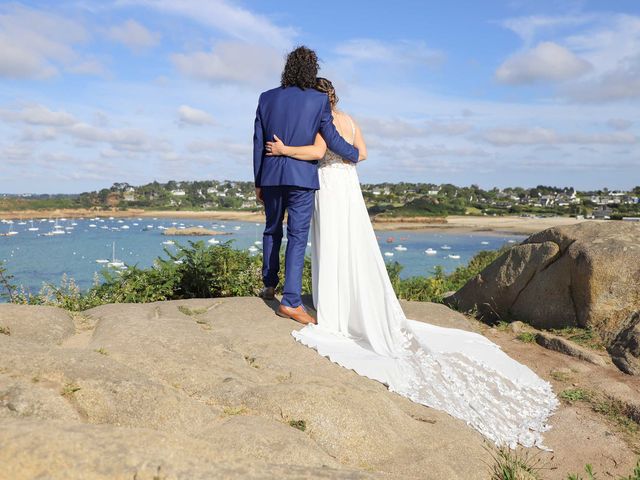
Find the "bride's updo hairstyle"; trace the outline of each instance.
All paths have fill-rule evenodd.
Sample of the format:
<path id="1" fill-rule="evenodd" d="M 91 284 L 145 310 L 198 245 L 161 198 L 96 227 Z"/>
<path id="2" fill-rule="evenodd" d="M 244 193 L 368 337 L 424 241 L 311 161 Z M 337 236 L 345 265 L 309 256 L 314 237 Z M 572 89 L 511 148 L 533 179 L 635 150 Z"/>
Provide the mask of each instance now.
<path id="1" fill-rule="evenodd" d="M 334 109 L 339 100 L 336 94 L 335 89 L 331 81 L 327 79 L 322 77 L 317 77 L 315 88 L 319 91 L 325 93 L 329 98 L 332 109 Z"/>

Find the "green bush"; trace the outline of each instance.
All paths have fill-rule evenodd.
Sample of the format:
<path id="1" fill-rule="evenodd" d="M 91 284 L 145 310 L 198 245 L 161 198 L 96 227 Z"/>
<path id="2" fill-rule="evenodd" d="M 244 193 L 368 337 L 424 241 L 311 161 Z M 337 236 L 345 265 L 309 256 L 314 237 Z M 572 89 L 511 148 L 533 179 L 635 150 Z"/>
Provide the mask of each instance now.
<path id="1" fill-rule="evenodd" d="M 0 285 L 4 291 L 3 296 L 11 302 L 29 304 L 54 305 L 73 311 L 80 311 L 107 303 L 143 303 L 178 299 L 257 295 L 262 287 L 261 275 L 262 257 L 232 248 L 232 242 L 211 246 L 202 241 L 195 242 L 189 241 L 187 247 L 176 243 L 177 251 L 173 253 L 165 249 L 166 258 L 159 257 L 151 268 L 143 269 L 133 265 L 124 270 L 103 269 L 102 278 L 96 277 L 93 286 L 84 292 L 73 281 L 64 275 L 59 285 L 45 284 L 38 294 L 31 294 L 10 284 L 12 279 L 0 263 Z M 472 258 L 468 265 L 459 267 L 451 275 L 446 275 L 441 267 L 437 267 L 431 277 L 400 278 L 401 266 L 397 263 L 389 263 L 387 267 L 391 282 L 399 298 L 410 300 L 440 302 L 446 292 L 458 289 L 501 254 L 503 251 L 482 251 Z M 303 271 L 302 291 L 307 294 L 311 292 L 311 261 L 307 256 Z M 281 270 L 281 286 L 283 273 Z"/>

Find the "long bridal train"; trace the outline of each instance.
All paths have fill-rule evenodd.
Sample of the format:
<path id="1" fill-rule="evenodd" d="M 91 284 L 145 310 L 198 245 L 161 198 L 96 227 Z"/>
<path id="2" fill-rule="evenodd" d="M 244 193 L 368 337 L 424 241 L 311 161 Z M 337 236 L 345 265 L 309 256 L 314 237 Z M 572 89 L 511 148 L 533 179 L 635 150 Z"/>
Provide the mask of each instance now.
<path id="1" fill-rule="evenodd" d="M 543 442 L 542 433 L 550 428 L 545 422 L 559 404 L 550 384 L 539 377 L 530 369 L 509 357 L 495 344 L 480 334 L 453 328 L 446 328 L 416 321 L 408 320 L 402 334 L 405 339 L 397 356 L 393 357 L 377 354 L 363 343 L 313 325 L 292 333 L 296 339 L 336 363 L 357 373 L 387 385 L 389 389 L 418 403 L 444 411 L 464 421 L 498 445 L 507 445 L 512 448 L 519 444 L 551 451 Z"/>
<path id="2" fill-rule="evenodd" d="M 542 433 L 550 428 L 546 422 L 559 403 L 549 383 L 537 376 L 532 370 L 509 357 L 495 344 L 480 334 L 453 328 L 446 328 L 406 319 L 392 287 L 362 195 L 355 165 L 345 163 L 329 150 L 319 167 L 320 190 L 316 192 L 316 204 L 312 225 L 312 267 L 314 304 L 317 308 L 318 326 L 309 325 L 291 334 L 300 342 L 314 349 L 334 362 L 359 374 L 384 383 L 391 390 L 421 404 L 445 411 L 462 420 L 499 445 L 536 447 L 552 450 L 543 445 Z"/>

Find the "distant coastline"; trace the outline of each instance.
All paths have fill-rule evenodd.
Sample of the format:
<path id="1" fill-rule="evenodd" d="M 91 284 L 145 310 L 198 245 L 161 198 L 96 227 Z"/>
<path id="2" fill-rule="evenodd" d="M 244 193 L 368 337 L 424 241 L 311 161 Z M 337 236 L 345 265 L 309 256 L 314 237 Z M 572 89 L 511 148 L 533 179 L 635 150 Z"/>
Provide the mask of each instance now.
<path id="1" fill-rule="evenodd" d="M 477 232 L 501 234 L 518 234 L 527 235 L 551 227 L 579 223 L 585 220 L 561 216 L 548 217 L 494 216 L 453 215 L 445 217 L 385 217 L 373 218 L 374 228 L 379 231 L 395 231 L 400 230 L 431 231 L 445 233 L 470 233 Z M 21 219 L 25 220 L 47 218 L 103 217 L 178 218 L 223 221 L 242 221 L 262 223 L 264 219 L 264 213 L 257 211 L 210 210 L 204 211 L 182 210 L 146 210 L 138 209 L 116 210 L 64 209 L 48 209 L 36 210 L 25 210 L 0 211 L 0 219 Z M 605 220 L 587 220 L 591 221 L 607 221 Z"/>

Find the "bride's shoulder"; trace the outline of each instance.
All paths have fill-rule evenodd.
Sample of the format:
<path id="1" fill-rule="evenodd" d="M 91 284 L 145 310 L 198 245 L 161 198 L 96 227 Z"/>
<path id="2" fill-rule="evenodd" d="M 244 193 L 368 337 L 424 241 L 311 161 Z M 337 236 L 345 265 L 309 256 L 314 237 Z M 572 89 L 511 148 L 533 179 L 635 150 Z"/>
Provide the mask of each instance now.
<path id="1" fill-rule="evenodd" d="M 339 111 L 334 112 L 334 117 L 337 117 L 346 121 L 351 122 L 355 124 L 355 121 L 352 116 L 345 112 L 341 110 Z"/>

